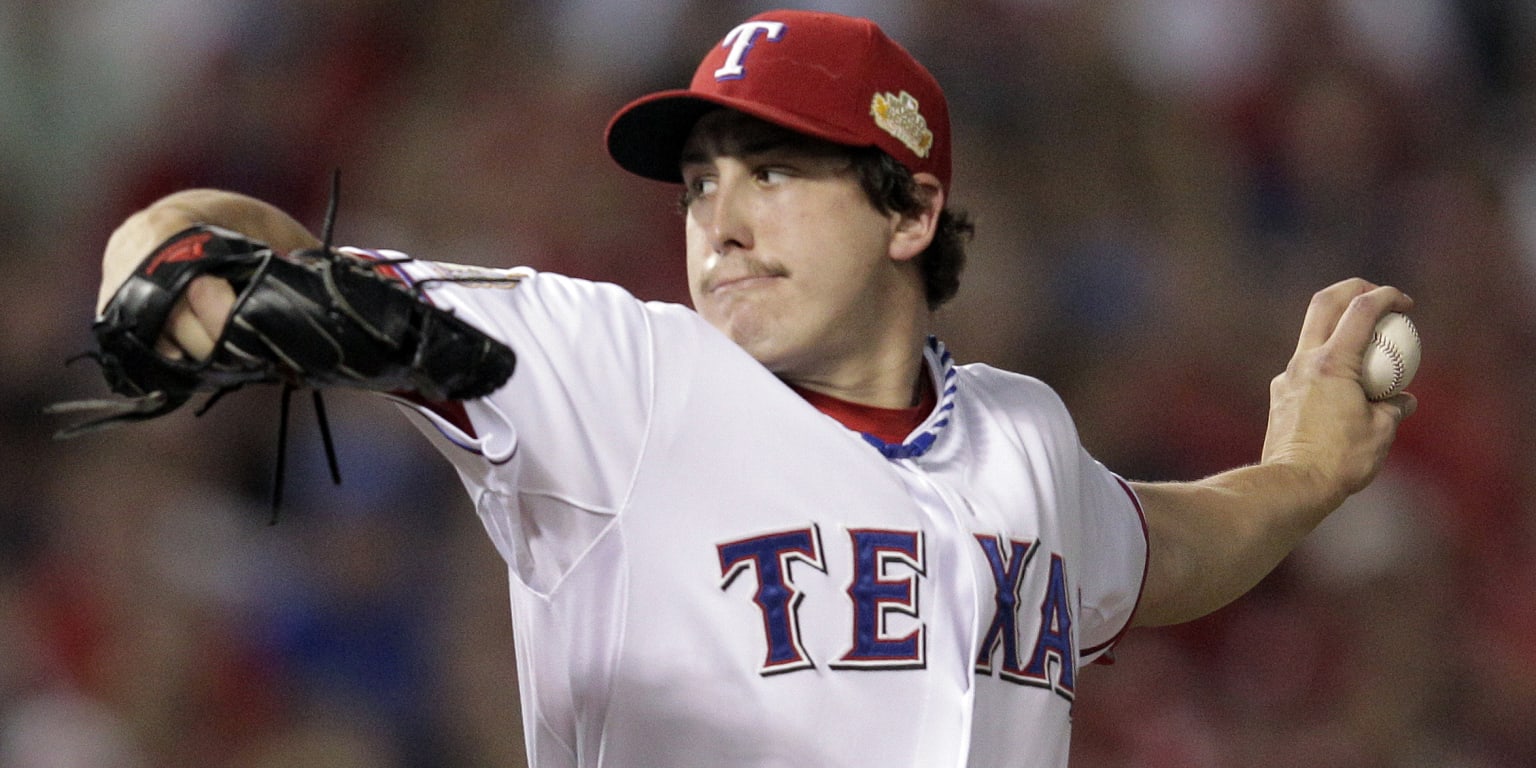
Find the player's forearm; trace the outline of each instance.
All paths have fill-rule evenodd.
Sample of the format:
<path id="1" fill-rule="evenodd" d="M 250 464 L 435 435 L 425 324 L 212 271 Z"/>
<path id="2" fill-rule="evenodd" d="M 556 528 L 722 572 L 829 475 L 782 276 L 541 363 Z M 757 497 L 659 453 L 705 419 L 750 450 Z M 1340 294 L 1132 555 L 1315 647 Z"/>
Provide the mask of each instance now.
<path id="1" fill-rule="evenodd" d="M 1292 465 L 1272 463 L 1234 469 L 1197 482 L 1179 483 L 1133 484 L 1146 514 L 1150 543 L 1148 580 L 1136 618 L 1137 625 L 1158 626 L 1193 620 L 1227 605 L 1264 579 L 1347 495 L 1342 489 L 1333 488 Z"/>

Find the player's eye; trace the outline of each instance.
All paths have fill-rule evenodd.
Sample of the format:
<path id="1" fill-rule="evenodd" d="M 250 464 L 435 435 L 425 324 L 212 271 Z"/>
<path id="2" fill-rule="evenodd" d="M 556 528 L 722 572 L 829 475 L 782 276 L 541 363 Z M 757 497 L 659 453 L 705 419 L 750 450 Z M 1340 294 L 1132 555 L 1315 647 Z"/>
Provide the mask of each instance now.
<path id="1" fill-rule="evenodd" d="M 685 209 L 698 199 L 713 192 L 717 185 L 716 181 L 713 177 L 700 175 L 684 178 L 684 190 L 679 202 L 681 207 Z"/>
<path id="2" fill-rule="evenodd" d="M 772 185 L 781 183 L 790 176 L 788 169 L 780 167 L 762 167 L 754 170 L 753 175 L 755 180 L 761 184 Z"/>
<path id="3" fill-rule="evenodd" d="M 713 177 L 703 176 L 693 178 L 688 183 L 688 189 L 691 197 L 695 198 L 707 195 L 713 192 L 717 186 L 717 182 Z"/>

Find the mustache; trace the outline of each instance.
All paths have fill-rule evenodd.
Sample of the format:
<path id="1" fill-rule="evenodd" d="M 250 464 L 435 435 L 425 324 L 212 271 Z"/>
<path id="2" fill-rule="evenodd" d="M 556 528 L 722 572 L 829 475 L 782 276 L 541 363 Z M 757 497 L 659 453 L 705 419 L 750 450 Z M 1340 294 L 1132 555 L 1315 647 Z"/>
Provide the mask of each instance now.
<path id="1" fill-rule="evenodd" d="M 749 258 L 737 258 L 721 264 L 707 274 L 701 282 L 701 289 L 706 293 L 713 291 L 721 285 L 746 279 L 772 277 L 786 277 L 790 272 L 783 266 Z"/>

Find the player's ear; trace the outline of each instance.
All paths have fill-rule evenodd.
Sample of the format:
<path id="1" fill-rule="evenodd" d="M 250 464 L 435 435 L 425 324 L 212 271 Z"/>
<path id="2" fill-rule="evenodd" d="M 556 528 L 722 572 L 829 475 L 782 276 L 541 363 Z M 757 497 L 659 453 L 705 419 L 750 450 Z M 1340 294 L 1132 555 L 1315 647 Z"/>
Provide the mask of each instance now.
<path id="1" fill-rule="evenodd" d="M 904 214 L 893 214 L 896 218 L 890 250 L 890 256 L 897 261 L 909 261 L 918 257 L 934 239 L 945 198 L 943 187 L 935 175 L 928 173 L 918 173 L 913 176 L 921 206 L 916 212 Z"/>

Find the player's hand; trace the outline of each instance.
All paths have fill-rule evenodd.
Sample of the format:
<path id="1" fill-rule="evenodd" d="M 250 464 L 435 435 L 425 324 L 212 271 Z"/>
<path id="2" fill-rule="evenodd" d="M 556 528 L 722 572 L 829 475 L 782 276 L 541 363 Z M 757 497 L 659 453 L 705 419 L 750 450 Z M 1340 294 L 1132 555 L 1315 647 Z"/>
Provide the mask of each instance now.
<path id="1" fill-rule="evenodd" d="M 1332 506 L 1368 485 L 1380 471 L 1401 422 L 1415 411 L 1418 402 L 1407 392 L 1379 402 L 1369 402 L 1361 385 L 1364 353 L 1376 322 L 1390 311 L 1407 312 L 1413 305 L 1411 298 L 1395 288 L 1379 286 L 1357 278 L 1334 284 L 1314 295 L 1308 308 L 1295 352 L 1285 371 L 1271 382 L 1271 404 L 1262 462 L 1290 466 L 1305 482 L 1314 483 L 1321 503 Z"/>
<path id="2" fill-rule="evenodd" d="M 211 224 L 242 233 L 285 251 L 318 247 L 319 241 L 301 225 L 273 206 L 246 196 L 217 190 L 196 189 L 173 194 L 132 215 L 112 233 L 104 252 L 101 285 L 96 308 L 99 315 L 117 290 L 147 256 L 172 235 L 197 224 Z M 173 309 L 156 349 L 168 358 L 206 359 L 211 353 L 235 302 L 234 290 L 226 281 L 210 276 L 196 277 Z"/>

